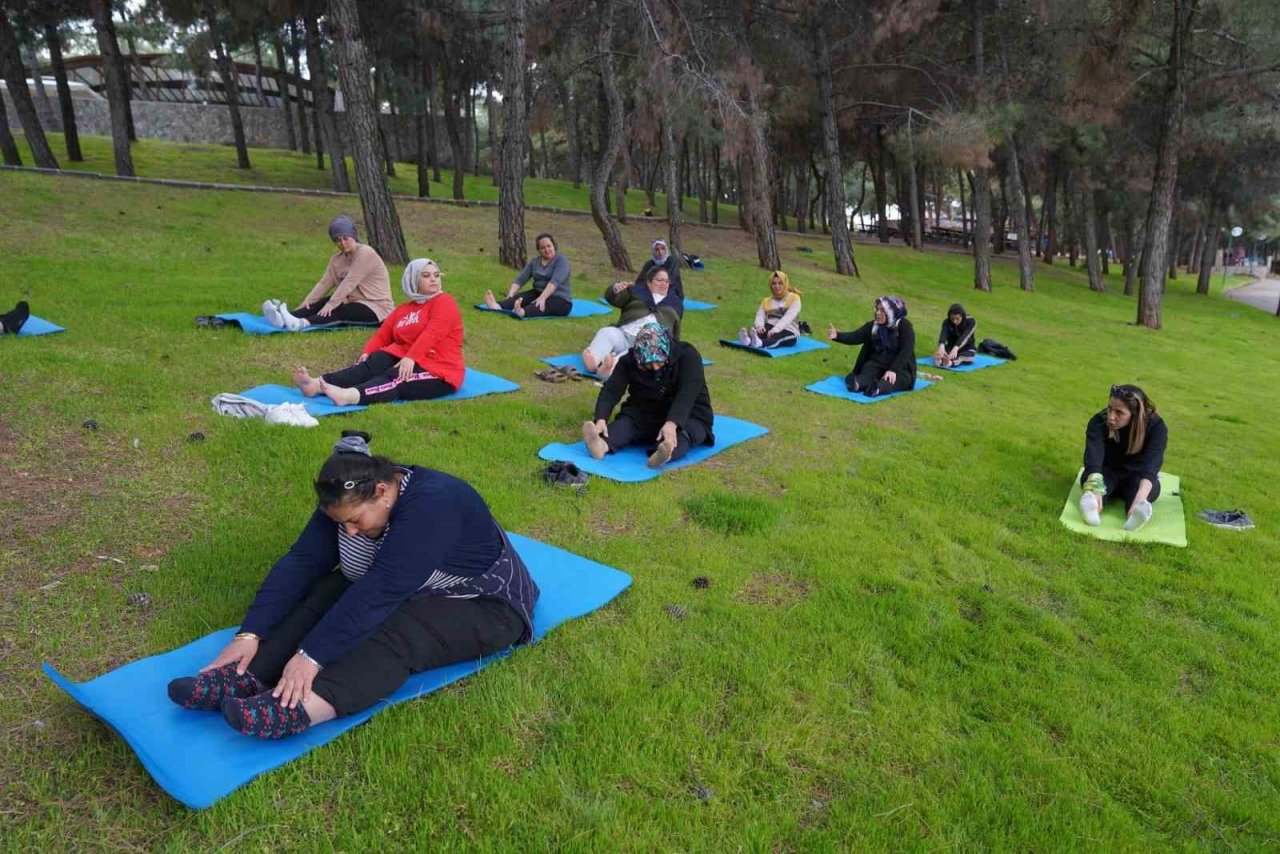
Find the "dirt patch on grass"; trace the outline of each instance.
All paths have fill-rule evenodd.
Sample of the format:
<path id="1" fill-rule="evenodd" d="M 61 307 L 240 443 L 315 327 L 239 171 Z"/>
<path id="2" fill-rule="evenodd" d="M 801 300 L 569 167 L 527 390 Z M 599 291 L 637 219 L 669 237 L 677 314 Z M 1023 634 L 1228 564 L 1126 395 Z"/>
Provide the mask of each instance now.
<path id="1" fill-rule="evenodd" d="M 0 469 L 8 473 L 0 482 L 0 510 L 6 517 L 6 540 L 13 544 L 33 539 L 74 518 L 77 504 L 85 497 L 92 499 L 100 496 L 105 487 L 103 478 L 81 468 L 79 476 L 72 475 L 67 460 L 83 459 L 87 453 L 82 437 L 65 430 L 58 432 L 51 430 L 39 449 L 24 449 L 22 435 L 14 428 L 0 421 Z"/>
<path id="2" fill-rule="evenodd" d="M 774 608 L 791 607 L 808 598 L 812 593 L 812 587 L 808 581 L 779 573 L 754 574 L 736 596 L 739 600 L 751 605 Z"/>

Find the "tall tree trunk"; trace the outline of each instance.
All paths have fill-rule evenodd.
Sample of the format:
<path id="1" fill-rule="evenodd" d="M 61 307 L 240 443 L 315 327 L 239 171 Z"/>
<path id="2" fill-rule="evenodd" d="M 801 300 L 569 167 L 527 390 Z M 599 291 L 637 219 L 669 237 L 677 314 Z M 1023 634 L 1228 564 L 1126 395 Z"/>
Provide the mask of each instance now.
<path id="1" fill-rule="evenodd" d="M 711 221 L 713 225 L 719 225 L 719 202 L 721 194 L 721 150 L 719 145 L 714 145 L 713 150 L 713 156 L 711 204 Z"/>
<path id="2" fill-rule="evenodd" d="M 384 93 L 382 87 L 382 73 L 374 73 L 373 78 L 373 91 L 372 104 L 374 112 L 376 132 L 379 142 L 379 150 L 382 156 L 383 166 L 387 177 L 395 177 L 395 160 L 387 133 L 382 121 L 381 106 L 384 99 Z M 393 126 L 396 121 L 394 103 L 389 101 L 391 112 L 391 119 Z"/>
<path id="3" fill-rule="evenodd" d="M 568 150 L 568 160 L 570 176 L 575 190 L 580 188 L 581 180 L 581 156 L 577 123 L 577 110 L 572 101 L 572 96 L 570 88 L 571 82 L 561 80 L 557 82 L 565 125 L 565 137 Z"/>
<path id="4" fill-rule="evenodd" d="M 131 177 L 135 175 L 129 142 L 129 111 L 125 81 L 122 76 L 118 59 L 119 49 L 110 23 L 111 13 L 110 0 L 90 0 L 90 7 L 103 68 L 112 127 L 114 163 L 117 175 Z"/>
<path id="5" fill-rule="evenodd" d="M 829 21 L 815 21 L 814 32 L 816 71 L 819 93 L 819 122 L 825 171 L 825 184 L 823 191 L 826 200 L 825 211 L 830 232 L 837 274 L 845 276 L 859 276 L 845 212 L 846 203 L 843 167 L 838 128 L 836 123 L 833 99 L 832 66 L 827 28 Z"/>
<path id="6" fill-rule="evenodd" d="M 1124 296 L 1131 296 L 1135 293 L 1137 275 L 1140 268 L 1141 258 L 1143 253 L 1140 241 L 1140 218 L 1136 212 L 1130 215 L 1128 232 L 1126 240 L 1126 255 L 1124 271 Z"/>
<path id="7" fill-rule="evenodd" d="M 991 291 L 990 266 L 991 244 L 991 206 L 989 169 L 982 167 L 976 167 L 970 176 L 974 214 L 974 240 L 973 244 L 974 266 L 974 285 L 976 290 Z"/>
<path id="8" fill-rule="evenodd" d="M 26 80 L 26 71 L 24 67 L 17 38 L 4 8 L 0 6 L 0 70 L 7 84 L 7 88 L 36 166 L 41 168 L 58 169 L 58 163 L 48 143 Z"/>
<path id="9" fill-rule="evenodd" d="M 664 159 L 664 188 L 666 195 L 668 224 L 669 222 L 668 239 L 670 252 L 678 259 L 683 257 L 681 246 L 682 211 L 680 205 L 680 190 L 677 174 L 676 147 L 674 130 L 671 121 L 663 121 L 664 146 L 666 153 Z M 666 112 L 670 115 L 670 106 L 668 105 Z"/>
<path id="10" fill-rule="evenodd" d="M 1173 0 L 1173 24 L 1168 61 L 1164 108 L 1156 149 L 1156 163 L 1145 227 L 1144 256 L 1148 260 L 1142 277 L 1137 310 L 1137 324 L 1159 330 L 1162 326 L 1161 307 L 1170 224 L 1174 206 L 1179 156 L 1181 126 L 1186 104 L 1184 69 L 1184 56 L 1199 0 Z"/>
<path id="11" fill-rule="evenodd" d="M 60 34 L 56 25 L 49 24 L 44 29 L 45 42 L 50 53 L 51 63 L 55 78 L 62 119 L 65 146 L 69 160 L 73 162 L 82 162 L 83 158 L 79 142 L 77 124 L 62 51 Z"/>
<path id="12" fill-rule="evenodd" d="M 289 37 L 289 52 L 292 65 L 293 76 L 297 83 L 295 87 L 296 101 L 296 116 L 299 140 L 302 152 L 307 154 L 311 154 L 311 142 L 307 109 L 307 101 L 301 85 L 302 80 L 300 62 L 300 42 L 296 20 L 291 20 L 288 25 Z M 316 142 L 317 149 L 321 149 L 321 143 L 318 136 Z"/>
<path id="13" fill-rule="evenodd" d="M 500 261 L 513 269 L 521 269 L 527 260 L 525 232 L 523 183 L 524 179 L 525 107 L 526 36 L 525 31 L 525 0 L 506 0 L 506 53 L 503 71 L 502 136 L 499 175 L 499 229 Z M 488 87 L 487 102 L 492 102 L 492 87 Z M 492 108 L 490 118 L 492 135 Z"/>
<path id="14" fill-rule="evenodd" d="M 959 188 L 961 220 L 961 230 L 964 237 L 964 243 L 966 247 L 968 246 L 969 226 L 969 220 L 967 212 L 967 200 L 965 190 L 966 179 L 964 174 L 961 170 L 957 169 L 957 179 Z"/>
<path id="15" fill-rule="evenodd" d="M 1032 236 L 1030 232 L 1030 223 L 1027 217 L 1017 136 L 1011 131 L 1005 136 L 1009 154 L 1008 163 L 1008 175 L 1012 188 L 1013 198 L 1011 208 L 1018 237 L 1017 245 L 1020 285 L 1022 290 L 1029 292 L 1034 291 L 1034 264 L 1032 250 Z"/>
<path id="16" fill-rule="evenodd" d="M 593 168 L 590 185 L 590 203 L 593 220 L 602 235 L 614 269 L 620 271 L 630 271 L 632 266 L 617 223 L 609 216 L 606 207 L 606 197 L 609 180 L 624 141 L 623 101 L 616 82 L 613 54 L 613 41 L 615 9 L 615 0 L 597 0 L 599 10 L 598 61 L 601 80 L 601 90 L 605 108 L 602 124 L 602 146 Z"/>
<path id="17" fill-rule="evenodd" d="M 1096 199 L 1096 191 L 1091 187 L 1090 173 L 1081 166 L 1080 182 L 1081 186 L 1081 203 L 1084 209 L 1084 240 L 1089 286 L 1091 290 L 1102 293 L 1106 290 L 1101 267 L 1098 236 L 1098 223 Z"/>
<path id="18" fill-rule="evenodd" d="M 432 65 L 429 61 L 422 61 L 423 82 L 425 93 L 425 111 L 428 151 L 432 170 L 432 183 L 442 183 L 440 167 L 437 132 L 435 121 L 434 100 L 434 81 Z"/>
<path id="19" fill-rule="evenodd" d="M 206 22 L 214 48 L 216 61 L 222 81 L 230 116 L 239 169 L 251 169 L 240 108 L 239 85 L 239 76 L 230 58 L 218 19 L 217 8 L 212 0 L 203 0 L 203 8 Z"/>
<path id="20" fill-rule="evenodd" d="M 466 82 L 465 97 L 465 115 L 470 128 L 469 138 L 471 147 L 471 164 L 473 176 L 478 177 L 480 173 L 480 136 L 475 111 L 474 82 L 468 78 L 464 78 Z"/>
<path id="21" fill-rule="evenodd" d="M 1196 293 L 1200 295 L 1208 295 L 1210 291 L 1211 279 L 1221 236 L 1222 204 L 1211 194 L 1209 202 L 1209 212 L 1208 221 L 1205 231 L 1205 237 L 1201 248 Z"/>
<path id="22" fill-rule="evenodd" d="M 429 106 L 425 83 L 425 65 L 420 54 L 415 57 L 415 62 L 410 74 L 415 92 L 415 115 L 414 119 L 415 133 L 415 159 L 417 174 L 418 197 L 426 198 L 430 196 L 429 150 L 428 145 L 426 116 Z"/>
<path id="23" fill-rule="evenodd" d="M 1041 230 L 1042 258 L 1045 264 L 1053 265 L 1060 239 L 1057 221 L 1057 189 L 1060 177 L 1059 158 L 1054 154 L 1050 156 L 1041 219 Z"/>
<path id="24" fill-rule="evenodd" d="M 697 187 L 699 206 L 699 224 L 706 224 L 708 220 L 708 208 L 707 201 L 709 176 L 705 140 L 700 137 L 697 143 L 697 159 L 698 163 L 697 178 Z"/>
<path id="25" fill-rule="evenodd" d="M 51 132 L 56 130 L 55 118 L 45 85 L 43 76 L 40 72 L 38 59 L 34 45 L 28 44 L 28 56 L 31 69 L 31 80 L 36 93 L 34 101 L 39 119 L 42 127 L 48 128 Z"/>
<path id="26" fill-rule="evenodd" d="M 797 222 L 797 231 L 801 234 L 807 234 L 809 230 L 810 213 L 809 208 L 809 165 L 807 161 L 798 163 L 794 166 L 795 186 L 795 214 Z"/>
<path id="27" fill-rule="evenodd" d="M 324 142 L 323 148 L 328 153 L 334 190 L 338 192 L 351 192 L 350 178 L 347 171 L 344 147 L 334 111 L 332 95 L 329 89 L 325 60 L 317 18 L 313 10 L 308 10 L 304 17 L 307 57 L 315 112 Z"/>
<path id="28" fill-rule="evenodd" d="M 1068 165 L 1064 168 L 1062 181 L 1063 191 L 1063 227 L 1069 266 L 1075 268 L 1078 259 L 1077 213 L 1075 209 L 1076 189 L 1076 169 Z"/>
<path id="29" fill-rule="evenodd" d="M 889 230 L 887 216 L 887 190 L 886 167 L 887 155 L 885 143 L 885 129 L 883 125 L 877 125 L 875 130 L 876 144 L 875 167 L 873 173 L 873 185 L 875 196 L 877 215 L 878 241 L 884 245 L 890 242 Z"/>
<path id="30" fill-rule="evenodd" d="M 342 84 L 347 119 L 351 132 L 356 181 L 369 243 L 388 264 L 407 264 L 408 258 L 400 220 L 384 175 L 382 158 L 377 144 L 379 113 L 373 100 L 369 70 L 371 66 L 360 31 L 356 0 L 329 0 L 329 21 L 335 61 Z"/>
<path id="31" fill-rule="evenodd" d="M 4 164 L 8 166 L 23 166 L 20 154 L 10 128 L 7 112 L 3 98 L 0 98 L 0 155 L 3 159 Z"/>
<path id="32" fill-rule="evenodd" d="M 440 66 L 446 129 L 453 161 L 452 196 L 455 200 L 462 200 L 464 196 L 464 178 L 466 170 L 466 152 L 461 133 L 459 114 L 459 98 L 453 87 L 456 72 L 451 66 L 452 62 L 446 42 Z"/>
<path id="33" fill-rule="evenodd" d="M 1007 237 L 1008 233 L 1007 220 L 1009 215 L 1008 192 L 1007 188 L 1008 182 L 1008 171 L 1007 164 L 1003 164 L 1003 168 L 997 167 L 1000 203 L 993 230 L 993 253 L 1001 256 L 1007 248 Z"/>
<path id="34" fill-rule="evenodd" d="M 770 199 L 768 190 L 770 175 L 768 147 L 763 128 L 760 123 L 764 118 L 758 106 L 756 91 L 748 87 L 742 99 L 745 103 L 744 130 L 748 138 L 747 155 L 747 167 L 751 173 L 750 192 L 744 203 L 750 211 L 760 267 L 767 270 L 780 270 L 780 262 L 777 250 L 775 231 L 770 213 Z"/>
<path id="35" fill-rule="evenodd" d="M 915 156 L 913 124 L 913 112 L 908 110 L 908 119 L 907 135 L 908 147 L 908 198 L 910 210 L 912 243 L 914 250 L 923 251 L 923 221 L 917 165 Z"/>
<path id="36" fill-rule="evenodd" d="M 255 33 L 253 48 L 254 48 L 255 70 L 254 80 L 255 88 L 255 92 L 258 99 L 258 106 L 265 108 L 267 105 L 266 97 L 263 86 L 263 67 L 261 47 L 261 41 Z"/>
<path id="37" fill-rule="evenodd" d="M 493 95 L 493 85 L 492 80 L 485 85 L 485 107 L 487 122 L 487 140 L 493 164 L 492 184 L 499 187 L 500 181 L 499 174 L 502 166 L 503 158 L 501 157 L 499 144 L 496 137 L 496 128 L 497 108 L 496 101 Z M 526 175 L 534 176 L 532 161 Z M 506 113 L 504 100 L 503 114 Z M 521 88 L 523 89 L 524 83 L 522 79 Z M 528 112 L 523 108 L 521 112 Z M 531 147 L 528 154 L 532 154 Z M 517 0 L 508 0 L 509 3 Z"/>
<path id="38" fill-rule="evenodd" d="M 1099 194 L 1095 194 L 1095 202 L 1098 206 L 1099 210 L 1098 218 L 1100 227 L 1099 238 L 1101 249 L 1101 271 L 1104 278 L 1110 275 L 1110 258 L 1114 250 L 1114 243 L 1111 226 L 1111 212 L 1102 202 Z"/>
<path id="39" fill-rule="evenodd" d="M 298 142 L 294 127 L 293 116 L 288 79 L 288 73 L 284 48 L 279 32 L 272 32 L 271 40 L 276 62 L 275 79 L 281 102 L 280 106 L 285 122 L 288 148 L 294 151 L 298 150 Z"/>
<path id="40" fill-rule="evenodd" d="M 105 11 L 104 25 L 110 46 L 110 53 L 103 51 L 100 43 L 100 52 L 104 61 L 112 63 L 115 67 L 119 96 L 125 106 L 124 112 L 127 141 L 131 143 L 137 140 L 131 106 L 132 96 L 132 88 L 130 80 L 130 74 L 120 47 L 113 16 L 111 0 L 103 0 Z M 91 14 L 95 15 L 95 29 L 97 25 L 97 15 L 92 10 L 96 0 L 90 0 Z M 111 78 L 104 69 L 103 78 L 110 85 Z"/>

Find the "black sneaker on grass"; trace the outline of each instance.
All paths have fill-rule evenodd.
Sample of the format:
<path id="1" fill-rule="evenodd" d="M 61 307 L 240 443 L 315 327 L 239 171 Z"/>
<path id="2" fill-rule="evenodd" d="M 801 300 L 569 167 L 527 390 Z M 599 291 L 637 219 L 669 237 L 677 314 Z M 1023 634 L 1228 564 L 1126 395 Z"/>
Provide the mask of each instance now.
<path id="1" fill-rule="evenodd" d="M 7 313 L 0 315 L 0 323 L 5 334 L 17 334 L 25 324 L 30 316 L 29 304 L 25 301 L 19 301 L 13 309 Z"/>

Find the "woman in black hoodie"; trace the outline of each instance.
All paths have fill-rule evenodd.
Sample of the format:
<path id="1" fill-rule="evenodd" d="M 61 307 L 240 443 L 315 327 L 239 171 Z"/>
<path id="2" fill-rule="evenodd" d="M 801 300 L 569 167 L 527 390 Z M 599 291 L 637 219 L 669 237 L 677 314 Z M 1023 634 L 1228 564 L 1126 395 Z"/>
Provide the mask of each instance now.
<path id="1" fill-rule="evenodd" d="M 947 318 L 943 321 L 938 341 L 938 347 L 933 357 L 934 366 L 945 368 L 952 368 L 973 362 L 976 355 L 976 319 L 968 315 L 962 305 L 958 303 L 949 308 Z"/>
<path id="2" fill-rule="evenodd" d="M 883 296 L 876 300 L 874 320 L 851 332 L 838 332 L 833 324 L 829 325 L 828 339 L 838 343 L 863 346 L 851 372 L 844 379 L 849 391 L 872 397 L 885 393 L 913 389 L 916 380 L 915 341 L 914 328 L 906 318 L 907 308 L 901 297 Z"/>
<path id="3" fill-rule="evenodd" d="M 1138 530 L 1152 517 L 1152 504 L 1160 495 L 1159 473 L 1161 469 L 1168 439 L 1167 426 L 1143 390 L 1133 384 L 1112 385 L 1107 408 L 1094 415 L 1087 424 L 1080 509 L 1088 525 L 1096 526 L 1101 523 L 1099 514 L 1105 498 L 1116 498 L 1123 501 L 1127 509 L 1126 530 Z"/>

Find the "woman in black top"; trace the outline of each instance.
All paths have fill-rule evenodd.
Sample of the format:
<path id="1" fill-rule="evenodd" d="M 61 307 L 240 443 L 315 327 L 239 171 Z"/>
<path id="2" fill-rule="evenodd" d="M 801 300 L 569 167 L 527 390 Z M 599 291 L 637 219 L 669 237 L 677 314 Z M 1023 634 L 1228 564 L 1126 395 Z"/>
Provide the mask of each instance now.
<path id="1" fill-rule="evenodd" d="M 684 295 L 680 271 L 679 259 L 671 254 L 665 241 L 658 237 L 651 245 L 651 258 L 646 260 L 633 283 L 638 286 L 650 280 L 650 274 L 655 267 L 665 269 L 668 273 L 671 292 L 683 299 Z"/>
<path id="2" fill-rule="evenodd" d="M 947 318 L 943 321 L 938 341 L 938 347 L 933 357 L 934 366 L 945 368 L 952 368 L 973 362 L 976 355 L 976 319 L 968 315 L 962 304 L 956 303 L 949 308 Z"/>
<path id="3" fill-rule="evenodd" d="M 1143 390 L 1133 384 L 1112 385 L 1107 408 L 1093 416 L 1087 424 L 1080 506 L 1082 515 L 1088 524 L 1096 526 L 1101 522 L 1099 514 L 1106 498 L 1116 498 L 1123 501 L 1127 509 L 1126 530 L 1138 530 L 1152 517 L 1152 504 L 1160 495 L 1159 473 L 1162 466 L 1168 438 L 1167 426 Z"/>
<path id="4" fill-rule="evenodd" d="M 657 446 L 647 461 L 652 469 L 684 456 L 692 446 L 714 444 L 712 410 L 700 354 L 692 344 L 672 339 L 670 331 L 656 323 L 648 323 L 640 329 L 630 350 L 619 359 L 611 375 L 599 393 L 593 420 L 582 423 L 582 435 L 589 452 L 596 459 L 634 444 Z M 613 423 L 607 421 L 624 394 L 628 395 Z"/>
<path id="5" fill-rule="evenodd" d="M 849 391 L 872 397 L 885 393 L 913 389 L 916 380 L 915 341 L 914 329 L 906 317 L 908 308 L 901 298 L 883 295 L 874 302 L 874 320 L 853 331 L 840 333 L 833 324 L 829 325 L 828 339 L 838 343 L 863 346 L 851 372 L 844 379 Z"/>

